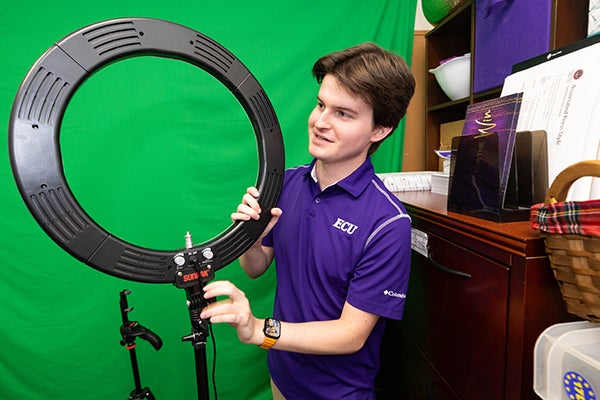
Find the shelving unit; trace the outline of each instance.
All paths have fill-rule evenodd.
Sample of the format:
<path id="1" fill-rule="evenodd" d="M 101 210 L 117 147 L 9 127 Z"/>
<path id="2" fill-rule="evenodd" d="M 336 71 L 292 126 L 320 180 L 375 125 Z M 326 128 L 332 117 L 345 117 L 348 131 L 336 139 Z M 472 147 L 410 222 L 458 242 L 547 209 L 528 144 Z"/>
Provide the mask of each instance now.
<path id="1" fill-rule="evenodd" d="M 474 0 L 468 0 L 452 12 L 434 28 L 426 34 L 426 67 L 427 71 L 438 66 L 441 60 L 468 53 L 472 53 L 470 83 L 473 88 L 473 75 L 475 59 L 475 34 L 476 12 Z M 469 97 L 451 102 L 443 92 L 432 74 L 427 74 L 426 95 L 426 170 L 438 170 L 438 160 L 434 150 L 438 149 L 440 144 L 440 124 L 457 120 L 463 119 L 468 105 L 472 103 L 500 96 L 501 86 L 479 93 L 474 94 L 471 90 Z M 552 14 L 550 24 L 549 51 L 564 46 L 587 36 L 587 26 L 588 0 L 547 0 L 552 2 Z"/>

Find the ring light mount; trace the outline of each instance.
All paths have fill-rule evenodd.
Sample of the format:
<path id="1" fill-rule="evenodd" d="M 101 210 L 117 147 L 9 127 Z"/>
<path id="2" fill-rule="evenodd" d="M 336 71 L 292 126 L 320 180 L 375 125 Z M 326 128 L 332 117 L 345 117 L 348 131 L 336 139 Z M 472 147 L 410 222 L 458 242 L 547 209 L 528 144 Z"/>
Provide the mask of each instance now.
<path id="1" fill-rule="evenodd" d="M 151 283 L 175 282 L 178 287 L 186 287 L 181 276 L 191 276 L 181 269 L 192 263 L 209 268 L 211 274 L 235 260 L 258 239 L 270 219 L 269 213 L 264 213 L 259 220 L 237 222 L 211 240 L 194 246 L 187 242 L 185 250 L 165 251 L 150 249 L 126 242 L 112 235 L 96 223 L 82 208 L 70 190 L 63 171 L 59 140 L 60 126 L 68 103 L 81 84 L 95 72 L 111 63 L 138 56 L 155 56 L 175 59 L 187 62 L 209 73 L 227 87 L 238 100 L 248 115 L 257 138 L 259 161 L 259 171 L 256 185 L 261 194 L 259 201 L 262 210 L 268 210 L 276 205 L 283 181 L 284 155 L 280 126 L 269 99 L 256 79 L 234 55 L 218 43 L 203 34 L 178 24 L 162 20 L 146 18 L 123 18 L 99 22 L 74 32 L 47 50 L 32 67 L 18 90 L 11 113 L 9 129 L 9 148 L 11 165 L 18 188 L 30 212 L 48 235 L 67 252 L 84 263 L 105 273 L 128 280 Z"/>

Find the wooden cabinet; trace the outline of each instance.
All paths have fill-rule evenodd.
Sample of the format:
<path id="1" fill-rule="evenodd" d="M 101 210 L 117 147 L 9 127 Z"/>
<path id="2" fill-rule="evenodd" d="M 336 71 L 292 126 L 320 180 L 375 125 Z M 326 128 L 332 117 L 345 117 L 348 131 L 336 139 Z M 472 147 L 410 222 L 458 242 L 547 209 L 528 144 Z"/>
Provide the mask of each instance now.
<path id="1" fill-rule="evenodd" d="M 567 311 L 545 253 L 543 242 L 527 221 L 501 224 L 446 211 L 446 196 L 424 192 L 397 193 L 411 215 L 413 227 L 427 234 L 429 251 L 427 257 L 414 251 L 407 303 L 403 321 L 390 321 L 382 349 L 383 358 L 379 381 L 382 399 L 447 400 L 499 400 L 536 399 L 533 389 L 533 352 L 535 341 L 544 329 L 556 323 L 575 320 Z"/>
<path id="2" fill-rule="evenodd" d="M 468 53 L 472 54 L 471 60 L 472 66 L 471 71 L 475 71 L 472 64 L 476 62 L 475 47 L 475 0 L 468 0 L 451 13 L 430 31 L 426 35 L 426 71 L 437 67 L 442 60 Z M 440 144 L 440 124 L 457 120 L 464 119 L 467 105 L 472 103 L 499 96 L 502 87 L 493 88 L 477 94 L 471 92 L 468 97 L 454 101 L 450 101 L 443 92 L 432 74 L 428 74 L 426 88 L 426 170 L 438 170 L 438 160 L 434 150 L 438 149 Z M 551 2 L 552 12 L 550 26 L 549 51 L 587 37 L 587 25 L 588 0 L 546 0 Z M 473 88 L 473 72 L 471 72 L 470 83 Z"/>

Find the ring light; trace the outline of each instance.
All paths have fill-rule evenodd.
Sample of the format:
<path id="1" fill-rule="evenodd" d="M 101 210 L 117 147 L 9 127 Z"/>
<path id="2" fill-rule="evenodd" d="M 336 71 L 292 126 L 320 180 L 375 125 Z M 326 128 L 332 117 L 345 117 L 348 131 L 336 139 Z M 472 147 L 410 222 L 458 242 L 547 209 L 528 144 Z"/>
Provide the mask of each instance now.
<path id="1" fill-rule="evenodd" d="M 195 246 L 186 246 L 185 254 L 180 250 L 166 251 L 144 248 L 117 238 L 98 225 L 81 207 L 68 186 L 63 169 L 59 140 L 60 126 L 68 103 L 79 86 L 95 72 L 111 63 L 137 56 L 156 56 L 181 60 L 196 66 L 209 73 L 227 87 L 238 100 L 248 115 L 257 138 L 259 161 L 257 187 L 261 194 L 259 201 L 262 210 L 268 210 L 276 205 L 283 181 L 284 153 L 280 127 L 269 99 L 253 75 L 233 54 L 207 36 L 186 27 L 162 20 L 143 18 L 123 18 L 96 23 L 74 32 L 47 50 L 32 67 L 18 90 L 11 113 L 9 131 L 9 147 L 12 170 L 19 190 L 29 210 L 38 223 L 55 242 L 77 259 L 94 268 L 114 276 L 134 281 L 154 283 L 176 282 L 176 271 L 189 256 L 200 257 L 199 262 L 209 263 L 213 272 L 234 261 L 258 239 L 270 219 L 270 213 L 266 213 L 257 221 L 237 222 L 211 240 Z"/>

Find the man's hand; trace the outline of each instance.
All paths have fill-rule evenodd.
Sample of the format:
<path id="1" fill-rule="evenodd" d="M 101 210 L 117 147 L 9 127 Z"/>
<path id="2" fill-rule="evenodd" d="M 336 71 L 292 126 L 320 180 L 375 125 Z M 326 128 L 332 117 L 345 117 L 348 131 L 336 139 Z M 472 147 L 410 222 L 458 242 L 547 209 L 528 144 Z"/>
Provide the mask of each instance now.
<path id="1" fill-rule="evenodd" d="M 212 303 L 205 307 L 201 314 L 201 319 L 209 319 L 211 323 L 227 323 L 236 329 L 240 341 L 247 344 L 261 344 L 264 339 L 262 332 L 262 320 L 256 318 L 252 313 L 249 302 L 244 292 L 228 281 L 215 281 L 208 284 L 204 287 L 204 298 L 214 298 L 218 296 L 226 296 L 229 298 Z"/>
<path id="2" fill-rule="evenodd" d="M 249 187 L 243 196 L 242 201 L 238 206 L 236 212 L 231 214 L 231 218 L 234 222 L 239 220 L 244 221 L 248 221 L 251 219 L 258 220 L 262 211 L 258 199 L 260 195 L 258 189 L 254 187 Z M 259 243 L 265 235 L 266 236 L 277 222 L 282 213 L 282 209 L 275 207 L 271 209 L 272 218 L 265 228 L 265 229 L 257 242 Z"/>

